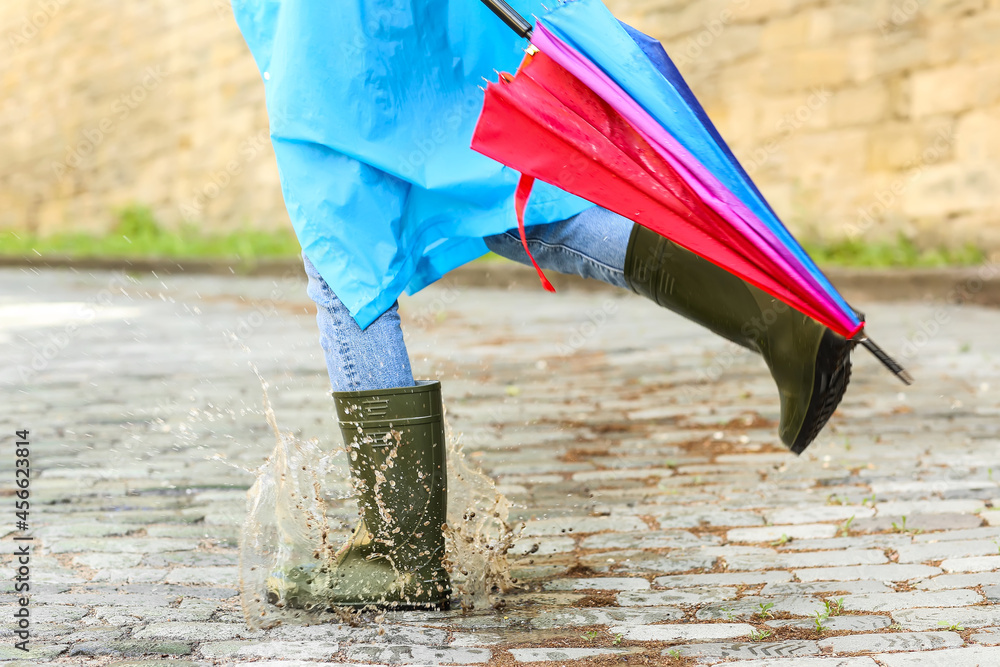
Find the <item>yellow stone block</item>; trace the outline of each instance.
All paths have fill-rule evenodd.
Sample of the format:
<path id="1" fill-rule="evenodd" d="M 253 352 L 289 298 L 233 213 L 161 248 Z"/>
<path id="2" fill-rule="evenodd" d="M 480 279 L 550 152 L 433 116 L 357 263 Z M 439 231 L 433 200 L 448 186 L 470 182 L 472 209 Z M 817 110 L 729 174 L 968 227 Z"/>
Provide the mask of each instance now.
<path id="1" fill-rule="evenodd" d="M 761 46 L 763 50 L 771 51 L 807 47 L 811 42 L 808 32 L 810 23 L 808 14 L 796 14 L 791 16 L 777 17 L 772 20 L 767 21 L 764 25 L 761 38 Z"/>
<path id="2" fill-rule="evenodd" d="M 959 112 L 971 108 L 978 95 L 977 68 L 970 65 L 961 64 L 948 67 L 937 68 L 913 73 L 911 78 L 910 116 L 917 119 L 937 114 Z"/>
<path id="3" fill-rule="evenodd" d="M 955 134 L 955 155 L 957 160 L 964 163 L 976 163 L 989 162 L 1000 163 L 1000 107 L 995 106 L 987 109 L 975 110 L 961 117 L 958 122 Z"/>
<path id="4" fill-rule="evenodd" d="M 889 113 L 889 105 L 890 99 L 889 92 L 884 85 L 877 82 L 861 86 L 840 89 L 832 94 L 830 102 L 830 125 L 837 126 L 871 125 L 886 119 Z"/>
<path id="5" fill-rule="evenodd" d="M 899 170 L 915 163 L 919 156 L 922 146 L 919 135 L 912 126 L 898 123 L 876 126 L 871 130 L 867 148 L 867 168 L 874 171 L 889 170 Z"/>
<path id="6" fill-rule="evenodd" d="M 809 48 L 796 53 L 793 58 L 772 59 L 772 65 L 765 74 L 768 91 L 783 92 L 824 86 L 835 87 L 842 85 L 849 80 L 849 63 L 848 56 L 844 49 L 837 47 Z"/>
<path id="7" fill-rule="evenodd" d="M 909 189 L 904 200 L 904 212 L 913 217 L 924 216 L 945 216 L 961 212 L 995 208 L 997 200 L 996 193 L 1000 187 L 1000 168 L 989 165 L 964 165 L 955 161 L 943 164 L 929 166 L 921 170 L 915 187 Z"/>

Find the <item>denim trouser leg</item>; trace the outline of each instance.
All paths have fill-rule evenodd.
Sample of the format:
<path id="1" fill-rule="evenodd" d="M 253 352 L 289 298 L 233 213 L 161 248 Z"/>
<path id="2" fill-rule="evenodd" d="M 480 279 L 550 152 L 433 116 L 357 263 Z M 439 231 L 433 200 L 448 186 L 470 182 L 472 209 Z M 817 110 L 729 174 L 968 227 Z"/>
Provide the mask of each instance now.
<path id="1" fill-rule="evenodd" d="M 624 272 L 625 256 L 633 224 L 630 220 L 600 207 L 594 207 L 563 221 L 526 227 L 525 234 L 531 253 L 541 268 L 561 273 L 595 279 L 622 288 L 627 288 Z M 484 239 L 490 250 L 503 257 L 530 266 L 530 260 L 525 252 L 517 228 Z"/>
<path id="2" fill-rule="evenodd" d="M 304 265 L 308 279 L 307 295 L 317 304 L 317 321 L 331 384 L 334 391 L 356 391 L 414 386 L 411 368 L 400 325 L 400 320 L 396 303 L 363 331 L 356 323 L 347 308 L 333 292 L 307 257 L 303 255 Z"/>
<path id="3" fill-rule="evenodd" d="M 308 258 L 303 255 L 305 268 L 309 280 L 308 295 L 317 305 L 317 317 L 322 345 L 332 386 L 335 391 L 357 391 L 412 386 L 414 381 L 402 333 L 396 303 L 365 330 L 361 330 L 347 309 L 319 274 Z M 623 288 L 627 287 L 624 275 L 625 256 L 633 222 L 602 208 L 594 207 L 564 221 L 526 227 L 526 237 L 533 256 L 543 269 L 595 279 Z M 520 263 L 531 265 L 516 228 L 484 239 L 488 247 L 497 254 Z"/>

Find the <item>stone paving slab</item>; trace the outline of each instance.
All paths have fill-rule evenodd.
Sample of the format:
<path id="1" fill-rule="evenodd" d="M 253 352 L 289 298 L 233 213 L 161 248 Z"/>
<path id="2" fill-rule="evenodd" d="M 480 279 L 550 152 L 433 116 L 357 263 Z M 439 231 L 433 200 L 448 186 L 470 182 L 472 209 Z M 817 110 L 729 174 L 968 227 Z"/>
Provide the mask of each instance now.
<path id="1" fill-rule="evenodd" d="M 795 569 L 795 575 L 801 582 L 824 581 L 850 581 L 863 579 L 894 582 L 928 578 L 942 573 L 940 568 L 924 565 L 910 565 L 887 564 L 883 565 L 869 565 L 849 567 L 832 567 Z"/>
<path id="2" fill-rule="evenodd" d="M 788 538 L 798 540 L 833 537 L 837 531 L 837 526 L 830 524 L 801 524 L 797 525 L 782 525 L 757 528 L 745 528 L 728 531 L 726 538 L 729 542 L 771 542 Z"/>
<path id="3" fill-rule="evenodd" d="M 969 639 L 973 642 L 986 645 L 1000 645 L 1000 628 L 985 628 L 980 631 L 971 634 Z"/>
<path id="4" fill-rule="evenodd" d="M 777 584 L 791 581 L 793 575 L 788 572 L 770 571 L 766 572 L 746 572 L 707 574 L 675 575 L 656 577 L 653 582 L 655 586 L 666 588 L 677 588 L 711 586 L 756 586 L 762 584 Z"/>
<path id="5" fill-rule="evenodd" d="M 607 577 L 595 578 L 557 579 L 545 583 L 542 587 L 546 590 L 610 590 L 619 591 L 650 590 L 649 580 L 632 577 L 625 578 Z"/>
<path id="6" fill-rule="evenodd" d="M 701 606 L 695 614 L 695 618 L 699 620 L 750 620 L 756 617 L 761 617 L 762 610 L 766 608 L 770 614 L 784 613 L 794 616 L 812 616 L 824 610 L 824 601 L 815 598 L 804 596 L 771 597 L 755 596 L 745 596 L 737 600 Z"/>
<path id="7" fill-rule="evenodd" d="M 838 632 L 842 631 L 855 632 L 872 632 L 889 627 L 892 623 L 892 619 L 885 616 L 873 615 L 851 616 L 834 616 L 822 620 L 822 625 L 829 631 Z M 794 627 L 814 630 L 816 618 L 811 619 L 792 619 L 767 621 L 766 625 L 773 628 Z"/>
<path id="8" fill-rule="evenodd" d="M 1000 556 L 985 556 L 981 557 L 951 558 L 941 561 L 941 568 L 947 572 L 992 572 L 1000 569 Z"/>
<path id="9" fill-rule="evenodd" d="M 838 581 L 790 582 L 765 585 L 761 591 L 762 595 L 784 595 L 795 594 L 799 595 L 850 594 L 864 594 L 887 593 L 893 590 L 887 585 L 893 582 L 876 581 L 867 579 L 860 580 Z"/>
<path id="10" fill-rule="evenodd" d="M 477 648 L 428 647 L 399 645 L 388 646 L 363 644 L 347 647 L 346 656 L 348 660 L 363 662 L 385 662 L 389 664 L 409 664 L 413 663 L 431 665 L 456 664 L 476 664 L 488 662 L 492 654 L 489 649 Z"/>
<path id="11" fill-rule="evenodd" d="M 914 651 L 929 650 L 962 646 L 964 642 L 961 636 L 954 632 L 942 632 L 908 633 L 896 633 L 844 636 L 823 640 L 818 643 L 819 648 L 825 651 L 836 653 L 878 653 L 896 651 Z"/>
<path id="12" fill-rule="evenodd" d="M 906 609 L 893 612 L 892 617 L 896 623 L 907 629 L 914 630 L 927 630 L 953 626 L 964 628 L 975 628 L 996 625 L 1000 625 L 1000 607 L 991 606 L 966 607 L 947 609 Z"/>
<path id="13" fill-rule="evenodd" d="M 519 662 L 527 663 L 557 661 L 572 661 L 601 656 L 621 654 L 625 654 L 629 651 L 622 649 L 578 648 L 543 648 L 541 649 L 511 649 L 510 654 Z"/>
<path id="14" fill-rule="evenodd" d="M 794 662 L 795 667 L 878 667 L 878 663 L 868 657 L 837 657 L 829 658 L 795 657 Z M 793 662 L 784 658 L 770 659 L 743 661 L 736 663 L 744 667 L 791 667 Z M 731 665 L 733 661 L 727 661 L 712 665 Z"/>
<path id="15" fill-rule="evenodd" d="M 950 607 L 963 607 L 983 603 L 983 596 L 978 592 L 971 590 L 948 590 L 944 591 L 922 592 L 924 591 L 862 595 L 851 595 L 843 597 L 843 605 L 845 609 L 856 611 L 882 612 L 921 607 L 943 608 Z"/>
<path id="16" fill-rule="evenodd" d="M 608 631 L 614 635 L 622 635 L 625 639 L 650 642 L 661 642 L 728 639 L 748 636 L 754 630 L 753 626 L 743 623 L 713 623 L 707 624 L 647 625 L 643 626 L 612 626 Z"/>
<path id="17" fill-rule="evenodd" d="M 546 610 L 531 619 L 531 626 L 540 629 L 550 629 L 566 626 L 627 625 L 642 625 L 667 621 L 679 621 L 685 618 L 685 613 L 678 608 L 666 607 L 647 607 L 640 609 L 612 607 L 613 608 L 595 608 L 560 610 Z"/>
<path id="18" fill-rule="evenodd" d="M 792 640 L 783 642 L 735 643 L 708 643 L 682 646 L 677 649 L 682 655 L 696 658 L 701 662 L 710 662 L 720 658 L 740 660 L 754 660 L 772 658 L 797 658 L 819 654 L 820 648 L 816 641 L 800 640 Z M 667 649 L 664 654 L 675 649 Z"/>
<path id="19" fill-rule="evenodd" d="M 873 335 L 911 369 L 918 383 L 903 388 L 862 352 L 856 353 L 852 384 L 829 428 L 801 457 L 786 453 L 776 438 L 777 399 L 761 360 L 636 297 L 473 288 L 442 283 L 400 303 L 416 375 L 441 379 L 452 430 L 463 437 L 468 457 L 501 482 L 525 531 L 509 557 L 523 588 L 507 593 L 502 611 L 389 614 L 381 626 L 284 626 L 253 632 L 242 623 L 236 567 L 245 493 L 275 439 L 261 412 L 260 384 L 247 361 L 264 377 L 281 428 L 326 440 L 336 432 L 312 311 L 300 279 L 0 271 L 0 304 L 23 309 L 24 317 L 0 321 L 0 420 L 7 432 L 30 427 L 33 441 L 33 653 L 15 651 L 9 625 L 0 624 L 0 660 L 11 665 L 260 665 L 274 667 L 337 665 L 471 665 L 612 660 L 663 663 L 682 653 L 701 664 L 797 667 L 1000 664 L 1000 481 L 992 477 L 1000 462 L 1000 311 L 943 304 L 865 304 Z M 92 322 L 71 315 L 96 300 L 109 283 L 116 287 Z M 615 305 L 598 326 L 587 316 L 609 297 Z M 928 321 L 939 324 L 933 337 L 914 337 Z M 11 591 L 7 556 L 1 589 Z M 0 457 L 0 472 L 10 475 L 11 462 Z M 14 529 L 0 526 L 9 547 Z"/>
<path id="20" fill-rule="evenodd" d="M 920 653 L 882 654 L 874 656 L 884 667 L 984 667 L 1000 664 L 1000 648 L 975 646 L 957 649 L 951 649 Z"/>
<path id="21" fill-rule="evenodd" d="M 688 607 L 711 603 L 721 600 L 732 599 L 736 597 L 736 589 L 724 587 L 706 587 L 656 591 L 628 591 L 618 594 L 616 600 L 621 607 L 671 606 Z"/>
<path id="22" fill-rule="evenodd" d="M 915 544 L 897 549 L 899 563 L 903 563 L 945 560 L 952 564 L 962 561 L 968 561 L 966 557 L 990 555 L 998 553 L 998 548 L 995 540 L 960 540 L 923 544 Z"/>

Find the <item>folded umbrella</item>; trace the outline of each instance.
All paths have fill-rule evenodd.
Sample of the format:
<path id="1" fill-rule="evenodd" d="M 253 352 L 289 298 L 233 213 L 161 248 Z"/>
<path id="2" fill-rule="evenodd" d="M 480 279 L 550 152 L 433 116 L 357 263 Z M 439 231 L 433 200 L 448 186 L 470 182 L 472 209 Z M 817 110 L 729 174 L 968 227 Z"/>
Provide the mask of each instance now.
<path id="1" fill-rule="evenodd" d="M 524 241 L 522 212 L 535 178 L 550 183 L 643 225 L 803 312 L 846 338 L 861 343 L 904 382 L 911 383 L 910 375 L 866 336 L 863 319 L 846 302 L 777 217 L 725 143 L 658 42 L 617 21 L 599 0 L 572 0 L 540 18 L 534 29 L 500 0 L 483 0 L 520 35 L 531 37 L 532 44 L 516 76 L 501 74 L 499 82 L 487 85 L 484 104 L 471 147 L 523 174 L 515 198 Z"/>

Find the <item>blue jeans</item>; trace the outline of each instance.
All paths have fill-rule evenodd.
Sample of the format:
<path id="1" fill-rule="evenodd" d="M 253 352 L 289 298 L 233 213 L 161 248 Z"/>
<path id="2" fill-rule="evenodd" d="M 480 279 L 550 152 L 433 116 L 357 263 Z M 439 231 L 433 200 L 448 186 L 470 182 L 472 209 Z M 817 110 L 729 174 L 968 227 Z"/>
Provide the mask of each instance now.
<path id="1" fill-rule="evenodd" d="M 335 391 L 357 391 L 412 386 L 414 381 L 401 329 L 397 303 L 365 329 L 361 329 L 309 260 L 303 255 L 308 281 L 307 294 L 317 305 L 317 320 L 331 384 Z M 594 207 L 564 221 L 527 227 L 526 235 L 532 254 L 543 269 L 595 279 L 625 289 L 624 266 L 627 246 L 633 223 L 625 218 L 599 207 Z M 530 261 L 522 246 L 518 230 L 514 229 L 485 239 L 487 246 L 498 255 L 529 266 Z"/>

